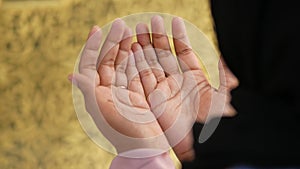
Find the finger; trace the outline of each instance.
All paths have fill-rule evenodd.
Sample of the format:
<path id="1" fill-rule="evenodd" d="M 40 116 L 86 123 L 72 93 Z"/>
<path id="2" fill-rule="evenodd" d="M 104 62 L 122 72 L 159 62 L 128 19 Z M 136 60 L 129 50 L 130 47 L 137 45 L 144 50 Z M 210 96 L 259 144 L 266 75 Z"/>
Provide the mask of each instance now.
<path id="1" fill-rule="evenodd" d="M 127 79 L 125 71 L 127 66 L 129 53 L 131 49 L 132 36 L 132 32 L 130 28 L 126 27 L 125 30 L 123 37 L 123 39 L 120 43 L 119 51 L 117 57 L 116 56 L 115 66 L 116 74 L 115 85 L 118 86 L 122 86 L 127 87 Z"/>
<path id="2" fill-rule="evenodd" d="M 183 72 L 187 71 L 188 70 L 197 70 L 201 69 L 200 66 L 199 62 L 196 55 L 195 54 L 192 50 L 191 46 L 190 45 L 189 39 L 187 35 L 186 30 L 184 23 L 182 19 L 178 17 L 174 17 L 172 21 L 172 28 L 173 40 L 177 57 L 178 57 L 180 67 Z"/>
<path id="3" fill-rule="evenodd" d="M 144 47 L 152 46 L 150 36 L 149 29 L 147 25 L 143 23 L 139 23 L 138 25 L 137 23 L 136 30 L 138 44 L 139 42 L 141 46 Z"/>
<path id="4" fill-rule="evenodd" d="M 148 27 L 146 24 L 142 24 L 142 23 L 136 26 L 137 39 L 138 43 L 142 46 L 144 54 L 144 55 L 149 66 L 151 67 L 152 71 L 156 78 L 158 82 L 160 82 L 165 79 L 165 74 L 161 66 L 158 61 L 155 51 L 151 43 L 151 41 Z"/>
<path id="5" fill-rule="evenodd" d="M 224 108 L 223 116 L 226 117 L 232 117 L 236 115 L 237 114 L 237 110 L 229 103 L 226 103 L 225 107 Z"/>
<path id="6" fill-rule="evenodd" d="M 98 56 L 99 52 L 98 51 L 100 46 L 102 35 L 101 29 L 97 26 L 94 26 L 90 32 L 86 43 L 81 56 L 79 64 L 79 73 L 80 73 L 86 76 L 90 79 L 94 79 L 96 74 L 97 74 L 96 67 Z"/>
<path id="7" fill-rule="evenodd" d="M 167 74 L 176 74 L 180 73 L 177 63 L 176 59 L 172 54 L 170 46 L 168 37 L 165 30 L 163 18 L 162 18 L 159 16 L 154 16 L 151 21 L 152 35 L 152 39 L 155 50 L 160 64 L 164 70 Z"/>
<path id="8" fill-rule="evenodd" d="M 220 84 L 218 91 L 222 93 L 226 93 L 227 89 L 227 82 L 224 66 L 222 60 L 220 59 L 218 63 L 219 74 Z"/>
<path id="9" fill-rule="evenodd" d="M 116 19 L 113 23 L 110 31 L 106 39 L 100 52 L 100 54 L 99 61 L 100 59 L 98 71 L 100 76 L 100 84 L 104 86 L 107 86 L 113 84 L 113 80 L 115 72 L 115 60 L 119 50 L 119 44 L 121 41 L 124 33 L 125 27 L 125 22 L 120 19 Z"/>
<path id="10" fill-rule="evenodd" d="M 219 62 L 219 72 L 220 82 L 220 86 L 218 90 L 219 97 L 221 97 L 225 98 L 225 105 L 223 113 L 223 116 L 231 117 L 237 114 L 237 112 L 230 102 L 231 102 L 231 96 L 230 94 L 231 90 L 237 87 L 239 82 L 238 81 L 238 80 L 232 73 L 227 66 L 224 60 L 221 55 Z"/>
<path id="11" fill-rule="evenodd" d="M 220 57 L 219 64 L 220 78 L 221 83 L 219 83 L 223 86 L 228 86 L 226 87 L 230 90 L 237 88 L 239 84 L 239 80 L 237 78 L 231 71 L 228 67 L 223 57 L 221 55 Z M 222 79 L 222 74 L 225 74 L 225 78 Z M 221 72 L 222 71 L 224 72 Z"/>
<path id="12" fill-rule="evenodd" d="M 195 153 L 193 147 L 193 134 L 191 130 L 183 139 L 182 141 L 173 147 L 173 149 L 180 162 L 187 161 L 192 161 L 195 157 Z"/>
<path id="13" fill-rule="evenodd" d="M 126 73 L 128 82 L 128 90 L 138 93 L 142 95 L 144 95 L 144 91 L 143 88 L 138 71 L 136 67 L 134 55 L 133 55 L 132 51 L 131 51 L 128 58 L 128 65 L 127 63 Z"/>
<path id="14" fill-rule="evenodd" d="M 141 47 L 138 43 L 134 43 L 132 46 L 133 54 L 134 52 L 135 63 L 140 76 L 144 91 L 146 96 L 148 97 L 148 96 L 155 88 L 157 84 L 157 81 L 151 69 L 147 63 L 147 62 L 143 53 L 143 51 Z"/>
<path id="15" fill-rule="evenodd" d="M 83 94 L 83 95 L 87 96 L 88 95 L 90 96 L 94 91 L 94 87 L 96 86 L 93 86 L 92 81 L 86 76 L 81 74 L 75 73 L 77 74 L 70 74 L 68 77 L 69 81 L 78 88 L 80 89 Z"/>

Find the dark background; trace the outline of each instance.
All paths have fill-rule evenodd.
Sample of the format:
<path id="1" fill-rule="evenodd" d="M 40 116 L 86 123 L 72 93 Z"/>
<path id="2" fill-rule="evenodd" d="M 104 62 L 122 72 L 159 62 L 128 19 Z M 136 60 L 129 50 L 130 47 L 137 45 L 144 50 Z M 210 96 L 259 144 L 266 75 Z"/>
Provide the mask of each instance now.
<path id="1" fill-rule="evenodd" d="M 298 86 L 300 56 L 298 51 L 299 47 L 299 33 L 300 29 L 298 16 L 299 8 L 295 1 L 289 0 L 285 1 L 273 0 L 211 0 L 211 6 L 219 47 L 229 67 L 240 81 L 240 86 L 232 92 L 232 103 L 238 112 L 238 116 L 231 118 L 223 118 L 215 132 L 209 140 L 200 145 L 197 141 L 202 125 L 196 123 L 194 127 L 195 143 L 197 158 L 191 163 L 185 163 L 183 168 L 191 169 L 194 168 L 223 168 L 236 165 L 247 165 L 262 168 L 291 167 L 300 168 L 300 141 L 299 136 L 300 132 L 299 91 L 299 84 Z"/>

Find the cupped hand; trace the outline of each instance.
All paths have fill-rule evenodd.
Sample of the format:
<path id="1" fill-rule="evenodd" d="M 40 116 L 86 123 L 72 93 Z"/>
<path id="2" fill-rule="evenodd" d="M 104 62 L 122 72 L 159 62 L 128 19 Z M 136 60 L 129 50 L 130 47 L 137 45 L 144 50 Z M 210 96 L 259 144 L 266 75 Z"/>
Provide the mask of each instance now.
<path id="1" fill-rule="evenodd" d="M 138 43 L 134 43 L 132 47 L 135 57 L 136 64 L 147 100 L 152 111 L 156 117 L 170 144 L 173 148 L 179 160 L 184 161 L 192 160 L 194 158 L 193 139 L 191 129 L 195 121 L 202 122 L 206 121 L 207 117 L 226 116 L 232 116 L 236 113 L 230 104 L 230 90 L 236 87 L 238 82 L 234 75 L 230 72 L 228 68 L 224 68 L 222 62 L 219 63 L 220 81 L 220 85 L 219 89 L 214 89 L 208 82 L 201 68 L 198 60 L 190 45 L 183 20 L 179 18 L 175 17 L 172 22 L 172 26 L 173 42 L 176 54 L 176 58 L 172 53 L 171 47 L 164 26 L 164 22 L 162 18 L 158 16 L 154 16 L 151 21 L 151 34 L 146 24 L 138 24 L 136 28 Z M 211 116 L 208 113 L 216 113 Z"/>
<path id="2" fill-rule="evenodd" d="M 135 149 L 146 148 L 156 148 L 161 149 L 169 146 L 159 125 L 155 117 L 151 111 L 145 98 L 143 89 L 131 50 L 132 34 L 130 30 L 120 18 L 113 22 L 110 30 L 103 44 L 99 55 L 99 48 L 101 43 L 102 35 L 100 28 L 96 26 L 91 31 L 85 46 L 83 50 L 79 65 L 79 73 L 74 74 L 69 76 L 73 83 L 80 89 L 84 96 L 86 109 L 92 117 L 96 125 L 103 134 L 116 148 L 119 153 Z M 148 140 L 144 138 L 156 138 L 155 140 Z"/>

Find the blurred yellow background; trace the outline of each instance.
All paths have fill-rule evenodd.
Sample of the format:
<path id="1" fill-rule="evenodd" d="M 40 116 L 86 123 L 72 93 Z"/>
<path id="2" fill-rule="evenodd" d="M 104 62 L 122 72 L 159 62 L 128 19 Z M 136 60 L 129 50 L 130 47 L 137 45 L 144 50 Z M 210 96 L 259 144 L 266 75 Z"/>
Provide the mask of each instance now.
<path id="1" fill-rule="evenodd" d="M 85 41 L 90 28 L 96 24 L 102 26 L 118 17 L 122 17 L 130 14 L 142 12 L 161 12 L 179 16 L 194 24 L 205 33 L 216 46 L 216 40 L 213 27 L 208 0 L 119 0 L 42 0 L 38 1 L 20 0 L 0 0 L 0 114 L 0 168 L 7 169 L 73 169 L 107 169 L 114 156 L 99 148 L 96 144 L 91 141 L 82 129 L 77 118 L 73 107 L 71 91 L 71 86 L 67 79 L 67 75 L 73 71 L 74 65 L 81 48 Z M 181 168 L 173 154 L 172 157 L 177 164 L 177 168 Z"/>

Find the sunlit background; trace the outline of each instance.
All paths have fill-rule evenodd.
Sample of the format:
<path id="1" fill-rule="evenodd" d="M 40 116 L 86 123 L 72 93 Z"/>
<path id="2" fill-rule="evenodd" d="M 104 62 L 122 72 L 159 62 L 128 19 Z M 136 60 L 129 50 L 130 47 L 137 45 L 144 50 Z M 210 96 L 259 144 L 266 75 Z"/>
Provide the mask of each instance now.
<path id="1" fill-rule="evenodd" d="M 72 71 L 79 52 L 86 39 L 90 28 L 94 25 L 102 26 L 118 17 L 140 12 L 161 12 L 179 16 L 191 22 L 201 29 L 216 46 L 216 41 L 208 0 L 127 0 L 42 0 L 38 1 L 18 0 L 0 0 L 0 133 L 0 168 L 7 169 L 73 169 L 107 169 L 114 156 L 100 149 L 83 131 L 76 116 L 72 101 L 71 86 L 67 79 L 67 75 Z M 172 159 L 177 163 L 177 167 L 181 168 L 173 154 Z"/>

